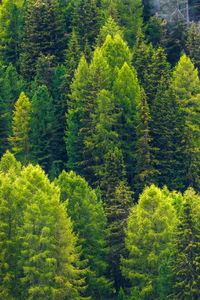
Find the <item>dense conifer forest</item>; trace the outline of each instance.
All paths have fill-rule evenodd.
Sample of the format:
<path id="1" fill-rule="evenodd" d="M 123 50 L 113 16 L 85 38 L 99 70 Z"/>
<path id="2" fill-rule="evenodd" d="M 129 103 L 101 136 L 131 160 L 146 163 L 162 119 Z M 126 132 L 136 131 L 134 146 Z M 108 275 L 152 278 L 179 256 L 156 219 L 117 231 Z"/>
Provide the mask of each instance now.
<path id="1" fill-rule="evenodd" d="M 132 300 L 200 300 L 200 72 L 200 0 L 0 0 L 0 300 Z"/>

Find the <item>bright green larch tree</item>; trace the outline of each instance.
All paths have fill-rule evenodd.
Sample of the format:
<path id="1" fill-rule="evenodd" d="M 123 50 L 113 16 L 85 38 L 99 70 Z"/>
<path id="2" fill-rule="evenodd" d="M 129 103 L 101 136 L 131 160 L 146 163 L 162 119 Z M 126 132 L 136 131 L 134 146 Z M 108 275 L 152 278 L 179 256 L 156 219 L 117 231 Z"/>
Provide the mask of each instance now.
<path id="1" fill-rule="evenodd" d="M 172 81 L 170 87 L 175 94 L 176 100 L 179 106 L 180 106 L 181 116 L 184 123 L 183 135 L 184 145 L 184 150 L 183 155 L 185 155 L 185 161 L 184 168 L 186 171 L 185 180 L 186 187 L 191 186 L 198 189 L 199 187 L 199 159 L 200 155 L 199 144 L 200 139 L 199 122 L 199 118 L 198 118 L 200 106 L 199 107 L 200 87 L 200 81 L 198 75 L 198 70 L 194 68 L 194 66 L 189 57 L 184 54 L 181 58 L 173 72 Z"/>
<path id="2" fill-rule="evenodd" d="M 25 187 L 21 193 L 21 197 L 28 198 L 29 202 L 24 212 L 24 221 L 19 231 L 22 241 L 22 245 L 21 254 L 19 260 L 19 265 L 22 269 L 21 280 L 23 286 L 22 295 L 22 299 L 82 299 L 79 290 L 84 283 L 82 271 L 78 269 L 79 254 L 76 248 L 76 238 L 72 231 L 72 225 L 70 219 L 67 215 L 65 205 L 59 202 L 60 195 L 59 188 L 49 181 L 43 170 L 38 166 L 28 165 L 22 172 L 18 182 L 19 186 Z"/>
<path id="3" fill-rule="evenodd" d="M 21 171 L 21 165 L 14 157 L 11 153 L 7 152 L 2 158 L 0 164 L 0 291 L 1 289 L 0 299 L 19 299 L 21 285 L 19 277 L 20 273 L 17 264 L 18 258 L 20 254 L 20 241 L 18 233 L 18 229 L 22 224 L 22 211 L 26 203 L 21 199 L 17 198 L 17 185 L 16 180 L 19 175 Z"/>
<path id="4" fill-rule="evenodd" d="M 200 198 L 191 187 L 184 194 L 183 202 L 180 214 L 179 222 L 174 240 L 174 244 L 176 245 L 173 257 L 172 265 L 173 283 L 173 293 L 170 299 L 199 299 L 200 295 L 199 287 L 200 281 L 199 273 L 200 263 L 199 250 L 200 252 L 200 224 L 199 220 L 200 208 Z"/>
<path id="5" fill-rule="evenodd" d="M 140 196 L 138 204 L 133 207 L 128 218 L 128 227 L 126 233 L 126 248 L 128 251 L 128 258 L 124 257 L 122 260 L 122 272 L 125 277 L 129 279 L 131 286 L 130 291 L 132 295 L 138 299 L 159 299 L 159 286 L 158 282 L 160 282 L 159 273 L 159 269 L 164 260 L 168 260 L 172 250 L 172 240 L 173 234 L 177 221 L 176 212 L 172 204 L 172 200 L 170 197 L 170 193 L 165 190 L 161 190 L 152 184 L 150 187 L 146 187 Z"/>
<path id="6" fill-rule="evenodd" d="M 121 143 L 121 148 L 123 153 L 124 161 L 126 168 L 128 181 L 131 186 L 133 185 L 134 172 L 133 167 L 135 163 L 134 157 L 136 136 L 136 130 L 135 132 L 136 124 L 136 117 L 137 107 L 139 103 L 140 99 L 140 87 L 138 83 L 137 74 L 134 68 L 129 67 L 129 65 L 125 62 L 122 67 L 119 71 L 113 85 L 113 93 L 117 107 L 120 111 L 119 117 L 115 129 L 119 136 L 119 139 Z"/>
<path id="7" fill-rule="evenodd" d="M 20 95 L 20 96 L 15 105 L 15 109 L 13 113 L 12 130 L 13 133 L 9 140 L 12 146 L 12 150 L 14 153 L 19 155 L 21 161 L 25 164 L 28 162 L 30 143 L 30 138 L 29 134 L 30 130 L 30 118 L 31 104 L 28 97 L 27 98 L 23 91 Z"/>
<path id="8" fill-rule="evenodd" d="M 105 277 L 108 266 L 107 261 L 107 253 L 108 251 L 106 237 L 107 239 L 106 218 L 103 208 L 102 201 L 98 201 L 95 191 L 90 188 L 84 178 L 77 175 L 72 171 L 67 174 L 64 170 L 55 182 L 60 187 L 61 191 L 60 199 L 62 203 L 66 203 L 68 213 L 71 218 L 74 232 L 78 235 L 78 244 L 81 248 L 81 257 L 87 268 L 86 275 L 86 279 L 87 287 L 86 294 L 94 299 L 106 299 L 112 292 L 112 282 Z"/>

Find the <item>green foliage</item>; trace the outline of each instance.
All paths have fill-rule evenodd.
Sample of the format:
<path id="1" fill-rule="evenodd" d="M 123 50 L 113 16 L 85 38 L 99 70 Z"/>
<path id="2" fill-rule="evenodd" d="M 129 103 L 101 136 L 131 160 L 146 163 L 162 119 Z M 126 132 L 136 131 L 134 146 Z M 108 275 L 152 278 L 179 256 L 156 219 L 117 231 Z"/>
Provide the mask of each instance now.
<path id="1" fill-rule="evenodd" d="M 85 180 L 73 172 L 67 173 L 63 171 L 57 180 L 55 180 L 56 185 L 60 186 L 61 192 L 60 200 L 63 202 L 67 201 L 67 210 L 73 224 L 73 228 L 78 237 L 78 245 L 81 246 L 81 256 L 83 261 L 85 261 L 87 267 L 86 280 L 88 286 L 86 291 L 88 296 L 92 296 L 92 299 L 105 299 L 111 294 L 112 290 L 111 282 L 105 277 L 107 266 L 106 258 L 108 249 L 107 251 L 106 239 L 107 235 L 106 224 L 106 218 L 103 210 L 102 201 L 98 201 L 95 191 L 90 188 Z"/>
<path id="2" fill-rule="evenodd" d="M 142 12 L 143 14 L 143 8 L 142 1 L 140 0 L 127 0 L 129 1 L 121 0 L 117 0 L 116 3 L 116 7 L 120 17 L 120 25 L 124 28 L 125 34 L 125 38 L 128 42 L 130 46 L 133 46 L 135 42 L 138 30 L 142 27 L 143 23 Z"/>
<path id="3" fill-rule="evenodd" d="M 188 54 L 191 60 L 195 66 L 196 67 L 200 70 L 200 46 L 199 48 L 200 40 L 200 23 L 199 23 L 196 25 L 193 21 L 189 29 L 188 36 L 186 44 Z"/>
<path id="4" fill-rule="evenodd" d="M 157 172 L 156 167 L 156 162 L 153 155 L 153 149 L 151 145 L 152 137 L 151 139 L 149 126 L 151 119 L 149 112 L 149 108 L 146 100 L 146 96 L 144 91 L 142 88 L 140 102 L 138 106 L 137 126 L 136 131 L 136 135 L 137 139 L 136 144 L 136 151 L 135 155 L 136 163 L 136 170 L 135 183 L 134 187 L 137 192 L 137 196 L 141 193 L 145 186 L 148 186 L 153 183 L 153 178 Z"/>
<path id="5" fill-rule="evenodd" d="M 100 19 L 99 11 L 97 5 L 97 1 L 95 0 L 78 0 L 76 6 L 74 13 L 73 23 L 75 30 L 77 33 L 79 37 L 80 41 L 81 51 L 85 52 L 86 57 L 90 56 L 91 47 L 92 47 L 98 34 L 100 25 L 99 23 Z"/>
<path id="6" fill-rule="evenodd" d="M 161 190 L 153 185 L 145 188 L 139 199 L 138 205 L 133 206 L 133 207 L 128 218 L 128 228 L 126 232 L 126 247 L 129 253 L 128 258 L 124 257 L 122 260 L 122 272 L 125 277 L 129 279 L 131 286 L 130 290 L 133 295 L 138 291 L 141 299 L 159 299 L 159 271 L 160 267 L 163 263 L 164 260 L 169 258 L 172 247 L 172 235 L 177 222 L 175 211 L 172 205 L 172 202 L 170 194 L 166 189 Z"/>
<path id="7" fill-rule="evenodd" d="M 18 185 L 16 180 L 21 171 L 21 165 L 15 159 L 13 155 L 7 152 L 2 158 L 0 164 L 0 291 L 1 289 L 0 299 L 18 299 L 21 285 L 19 278 L 20 273 L 17 266 L 18 258 L 20 254 L 20 238 L 18 234 L 18 230 L 22 223 L 22 210 L 27 202 L 18 197 L 19 193 Z"/>
<path id="8" fill-rule="evenodd" d="M 120 112 L 115 129 L 118 134 L 120 142 L 120 146 L 122 150 L 127 173 L 128 182 L 132 186 L 133 182 L 134 174 L 133 166 L 135 162 L 134 157 L 134 153 L 136 136 L 136 132 L 134 129 L 136 126 L 136 113 L 138 104 L 140 100 L 140 88 L 139 86 L 136 72 L 134 68 L 129 67 L 127 63 L 125 62 L 122 67 L 119 71 L 113 85 L 113 92 L 117 108 Z"/>
<path id="9" fill-rule="evenodd" d="M 49 54 L 55 56 L 56 62 L 62 62 L 64 58 L 65 37 L 64 34 L 64 22 L 62 18 L 58 8 L 58 4 L 57 0 L 39 0 L 34 3 L 30 2 L 28 7 L 28 11 L 26 17 L 25 30 L 23 42 L 23 51 L 21 55 L 21 71 L 25 79 L 30 81 L 34 76 L 36 72 L 36 66 L 37 60 L 41 53 L 46 56 Z"/>
<path id="10" fill-rule="evenodd" d="M 13 133 L 12 137 L 9 138 L 9 140 L 12 145 L 12 149 L 15 154 L 20 154 L 20 157 L 22 161 L 26 164 L 28 162 L 28 158 L 30 145 L 30 138 L 29 134 L 30 130 L 30 117 L 31 105 L 29 100 L 23 92 L 20 95 L 20 96 L 15 105 L 15 109 L 13 115 L 13 121 L 12 123 Z"/>
<path id="11" fill-rule="evenodd" d="M 121 28 L 111 16 L 109 16 L 105 23 L 101 28 L 99 34 L 97 38 L 97 45 L 100 46 L 105 42 L 107 35 L 110 35 L 113 39 L 115 35 L 119 35 L 123 37 L 123 32 Z"/>
<path id="12" fill-rule="evenodd" d="M 194 190 L 190 188 L 185 192 L 178 226 L 174 240 L 174 244 L 176 245 L 174 255 L 174 259 L 172 263 L 172 270 L 174 282 L 174 290 L 172 296 L 171 294 L 172 299 L 197 299 L 200 297 L 199 286 L 199 268 L 200 264 L 199 251 L 200 244 L 199 242 L 200 232 L 199 219 L 200 207 L 199 205 L 200 201 L 199 196 L 195 194 Z"/>
<path id="13" fill-rule="evenodd" d="M 184 167 L 186 173 L 185 177 L 186 181 L 186 187 L 191 186 L 199 190 L 199 177 L 198 173 L 199 167 L 199 127 L 199 120 L 198 116 L 199 112 L 199 97 L 200 92 L 199 83 L 198 70 L 194 68 L 194 66 L 189 58 L 184 54 L 181 58 L 179 62 L 174 70 L 172 79 L 171 88 L 175 94 L 177 101 L 181 111 L 181 115 L 184 125 L 183 131 L 184 147 L 185 162 Z"/>
<path id="14" fill-rule="evenodd" d="M 114 80 L 117 73 L 117 68 L 121 69 L 125 62 L 130 66 L 131 64 L 131 60 L 132 56 L 127 44 L 122 38 L 119 34 L 116 34 L 113 39 L 109 34 L 107 37 L 102 47 L 103 56 L 105 57 L 111 69 L 112 75 L 113 73 L 112 79 Z"/>
<path id="15" fill-rule="evenodd" d="M 39 166 L 28 165 L 21 170 L 21 166 L 8 151 L 2 158 L 0 165 L 0 183 L 1 187 L 0 208 L 1 219 L 0 226 L 1 243 L 0 252 L 0 271 L 1 299 L 53 299 L 83 299 L 78 292 L 83 290 L 84 284 L 83 276 L 85 272 L 78 269 L 79 255 L 76 246 L 76 239 L 72 231 L 72 224 L 66 213 L 66 208 L 64 204 L 59 203 L 59 188 L 49 182 L 47 177 Z"/>
<path id="16" fill-rule="evenodd" d="M 11 63 L 15 66 L 19 66 L 19 58 L 20 54 L 22 37 L 24 21 L 24 11 L 23 6 L 24 0 L 4 0 L 0 7 L 0 60 L 3 64 L 7 65 Z"/>
<path id="17" fill-rule="evenodd" d="M 31 104 L 31 114 L 30 125 L 31 129 L 30 134 L 30 141 L 32 148 L 30 159 L 33 163 L 38 163 L 48 172 L 50 169 L 54 160 L 54 144 L 55 128 L 54 123 L 55 117 L 54 112 L 53 101 L 51 97 L 48 92 L 47 86 L 40 86 L 36 91 L 32 99 Z"/>

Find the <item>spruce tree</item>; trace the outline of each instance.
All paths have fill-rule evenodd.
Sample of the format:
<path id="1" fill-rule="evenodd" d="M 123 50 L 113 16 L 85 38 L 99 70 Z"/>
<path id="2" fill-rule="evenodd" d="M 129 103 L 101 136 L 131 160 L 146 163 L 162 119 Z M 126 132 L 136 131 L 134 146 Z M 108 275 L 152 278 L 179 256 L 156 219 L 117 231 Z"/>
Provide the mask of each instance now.
<path id="1" fill-rule="evenodd" d="M 135 173 L 136 173 L 134 180 L 134 189 L 137 194 L 137 196 L 141 193 L 145 186 L 148 186 L 153 183 L 155 174 L 157 173 L 156 166 L 156 162 L 153 153 L 156 149 L 152 149 L 151 143 L 152 139 L 150 135 L 150 125 L 151 119 L 145 93 L 143 89 L 141 91 L 141 98 L 138 107 L 137 123 L 136 132 L 136 151 L 135 155 L 136 163 L 136 169 Z"/>
<path id="2" fill-rule="evenodd" d="M 23 34 L 24 18 L 23 0 L 4 0 L 0 7 L 0 38 L 1 36 L 0 45 L 0 60 L 3 64 L 7 65 L 11 62 L 15 67 L 19 67 L 19 57 L 21 48 L 22 34 Z"/>
<path id="3" fill-rule="evenodd" d="M 125 38 L 130 46 L 133 46 L 136 40 L 137 33 L 140 28 L 142 27 L 143 23 L 143 16 L 142 18 L 143 8 L 142 1 L 140 0 L 129 0 L 127 1 L 123 0 L 121 1 L 117 0 L 116 3 L 116 7 L 119 14 L 120 24 L 124 28 L 125 32 Z"/>
<path id="4" fill-rule="evenodd" d="M 73 22 L 75 30 L 80 38 L 80 43 L 81 49 L 85 54 L 88 58 L 87 53 L 89 52 L 89 55 L 92 48 L 93 45 L 94 47 L 95 40 L 98 34 L 99 30 L 99 25 L 100 17 L 97 5 L 96 0 L 80 0 L 77 4 L 76 9 L 75 7 Z M 86 49 L 89 48 L 89 51 Z"/>
<path id="5" fill-rule="evenodd" d="M 179 103 L 178 103 L 173 89 L 169 88 L 165 78 L 161 78 L 161 82 L 151 106 L 151 113 L 150 132 L 152 139 L 150 143 L 155 161 L 155 165 L 157 172 L 154 177 L 154 181 L 159 187 L 163 187 L 165 184 L 171 190 L 176 189 L 181 191 L 185 191 L 185 173 L 184 162 L 185 160 L 183 131 L 184 133 L 184 121 L 181 112 Z"/>
<path id="6" fill-rule="evenodd" d="M 87 97 L 88 81 L 89 72 L 88 65 L 84 56 L 80 60 L 78 67 L 71 85 L 71 93 L 69 96 L 68 105 L 68 109 L 66 117 L 67 118 L 66 141 L 66 147 L 68 155 L 68 160 L 67 164 L 68 168 L 73 170 L 80 174 L 81 174 L 81 170 L 80 163 L 83 160 L 82 155 L 83 141 L 78 134 L 81 127 L 80 120 L 82 117 L 82 107 L 84 104 L 84 99 Z"/>
<path id="7" fill-rule="evenodd" d="M 43 85 L 38 88 L 33 97 L 31 103 L 30 125 L 31 129 L 30 134 L 30 142 L 32 146 L 30 160 L 35 163 L 39 163 L 45 170 L 47 172 L 49 172 L 52 166 L 54 160 L 54 156 L 56 153 L 55 142 L 54 144 L 55 138 L 55 134 L 56 130 L 55 125 L 55 117 L 52 97 L 49 95 L 47 87 Z"/>
<path id="8" fill-rule="evenodd" d="M 10 145 L 8 141 L 8 138 L 10 134 L 10 113 L 6 104 L 4 100 L 0 96 L 0 142 L 0 158 L 4 154 L 6 150 L 10 148 Z"/>
<path id="9" fill-rule="evenodd" d="M 20 96 L 15 105 L 15 109 L 13 113 L 13 117 L 12 128 L 13 135 L 9 138 L 9 140 L 12 145 L 12 149 L 14 153 L 19 155 L 21 161 L 25 164 L 28 162 L 29 158 L 30 138 L 29 134 L 30 130 L 30 117 L 31 105 L 29 100 L 23 92 L 20 95 Z"/>
<path id="10" fill-rule="evenodd" d="M 24 37 L 22 47 L 23 45 L 23 51 L 21 55 L 21 72 L 25 79 L 29 80 L 33 79 L 36 72 L 35 68 L 36 66 L 37 60 L 41 53 L 46 56 L 48 55 L 54 55 L 57 62 L 63 62 L 64 56 L 65 41 L 64 30 L 64 22 L 61 14 L 58 8 L 58 4 L 57 0 L 38 0 L 35 2 L 30 2 L 28 8 L 26 20 Z"/>
<path id="11" fill-rule="evenodd" d="M 105 155 L 104 160 L 104 166 L 102 166 L 102 169 L 100 185 L 102 192 L 108 223 L 109 234 L 108 238 L 109 246 L 109 275 L 112 280 L 114 280 L 114 285 L 117 293 L 119 291 L 120 287 L 124 285 L 124 281 L 119 267 L 120 261 L 120 257 L 124 252 L 125 248 L 124 243 L 124 232 L 126 225 L 126 220 L 128 216 L 129 207 L 132 201 L 132 196 L 133 192 L 131 192 L 128 186 L 125 176 L 126 176 L 125 167 L 123 159 L 122 151 L 115 147 L 114 147 Z"/>

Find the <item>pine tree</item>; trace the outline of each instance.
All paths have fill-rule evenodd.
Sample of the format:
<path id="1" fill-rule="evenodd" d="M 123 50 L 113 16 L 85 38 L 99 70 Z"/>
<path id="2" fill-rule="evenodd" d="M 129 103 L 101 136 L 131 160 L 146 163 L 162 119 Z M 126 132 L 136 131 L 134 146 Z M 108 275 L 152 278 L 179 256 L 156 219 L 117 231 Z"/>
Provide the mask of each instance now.
<path id="1" fill-rule="evenodd" d="M 25 164 L 28 162 L 29 158 L 30 138 L 29 134 L 30 130 L 30 115 L 31 105 L 29 100 L 23 92 L 20 95 L 20 96 L 15 105 L 15 109 L 13 115 L 12 129 L 13 134 L 9 139 L 9 140 L 12 145 L 12 149 L 15 154 L 19 154 L 20 160 Z"/>
<path id="2" fill-rule="evenodd" d="M 159 289 L 158 282 L 160 281 L 159 274 L 159 269 L 164 259 L 169 259 L 172 248 L 172 235 L 177 222 L 176 213 L 172 205 L 172 199 L 169 192 L 165 189 L 161 190 L 153 185 L 149 187 L 146 187 L 140 196 L 138 204 L 133 207 L 128 218 L 128 227 L 126 233 L 126 248 L 129 253 L 127 259 L 125 256 L 122 260 L 122 272 L 125 277 L 129 279 L 131 287 L 130 288 L 131 295 L 140 299 L 147 299 L 151 300 L 155 299 L 159 299 Z"/>
<path id="3" fill-rule="evenodd" d="M 25 79 L 30 80 L 34 78 L 37 60 L 41 53 L 46 56 L 49 54 L 55 56 L 56 62 L 63 62 L 64 56 L 65 41 L 64 30 L 64 22 L 62 18 L 61 14 L 58 8 L 57 0 L 38 0 L 34 3 L 30 2 L 28 8 L 26 20 L 24 38 L 22 46 L 23 46 L 23 51 L 21 55 L 21 72 Z"/>
<path id="4" fill-rule="evenodd" d="M 78 245 L 81 246 L 81 256 L 84 263 L 85 261 L 87 268 L 86 278 L 87 288 L 87 295 L 92 297 L 94 299 L 105 299 L 111 294 L 112 290 L 111 282 L 105 277 L 107 266 L 106 258 L 108 249 L 107 251 L 106 239 L 107 235 L 106 224 L 106 217 L 103 210 L 102 201 L 98 201 L 95 191 L 90 188 L 85 180 L 73 172 L 67 173 L 64 170 L 55 182 L 59 187 L 60 185 L 61 193 L 60 197 L 61 203 L 67 201 L 67 211 L 72 220 L 74 232 L 78 235 Z"/>
<path id="5" fill-rule="evenodd" d="M 190 188 L 185 192 L 184 197 L 180 218 L 174 241 L 174 243 L 176 246 L 175 251 L 173 256 L 174 260 L 172 264 L 172 269 L 174 282 L 174 290 L 172 295 L 173 299 L 197 299 L 200 297 L 199 286 L 200 282 L 199 273 L 200 260 L 199 256 L 200 246 L 199 240 L 200 236 L 199 213 L 199 196 L 195 194 L 194 190 Z"/>

